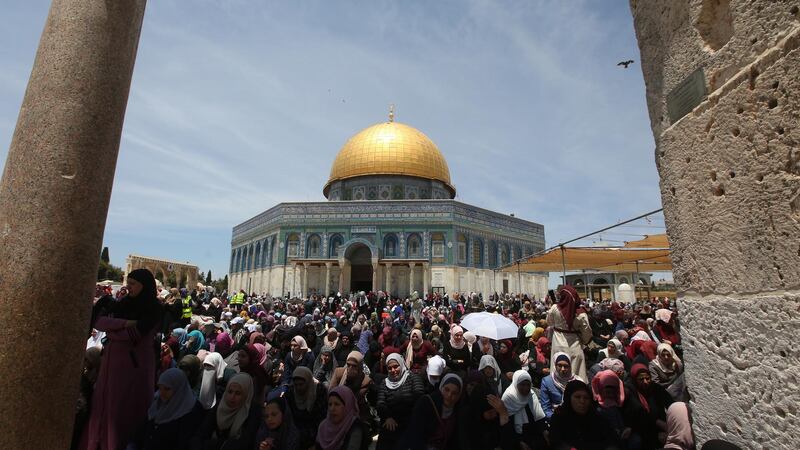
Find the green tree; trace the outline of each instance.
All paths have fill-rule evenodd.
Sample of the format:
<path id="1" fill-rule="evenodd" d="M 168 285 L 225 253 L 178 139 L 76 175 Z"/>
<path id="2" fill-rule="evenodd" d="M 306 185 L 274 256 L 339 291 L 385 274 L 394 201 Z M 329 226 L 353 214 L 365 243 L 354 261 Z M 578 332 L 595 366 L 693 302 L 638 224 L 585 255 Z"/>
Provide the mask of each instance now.
<path id="1" fill-rule="evenodd" d="M 212 283 L 212 275 L 211 270 L 209 270 L 206 277 L 205 282 L 206 285 L 211 285 Z"/>
<path id="2" fill-rule="evenodd" d="M 103 247 L 101 254 L 101 260 L 107 263 L 111 262 L 110 261 L 109 254 L 109 248 L 107 247 Z"/>

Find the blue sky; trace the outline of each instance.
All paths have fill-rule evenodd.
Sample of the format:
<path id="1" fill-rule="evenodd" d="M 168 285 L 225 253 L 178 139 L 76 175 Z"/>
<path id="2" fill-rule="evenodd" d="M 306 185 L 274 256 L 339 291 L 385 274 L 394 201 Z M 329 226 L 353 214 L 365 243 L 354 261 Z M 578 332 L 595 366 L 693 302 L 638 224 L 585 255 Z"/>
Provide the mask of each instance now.
<path id="1" fill-rule="evenodd" d="M 544 224 L 548 246 L 660 207 L 653 141 L 646 109 L 644 85 L 628 2 L 565 1 L 331 1 L 153 0 L 148 3 L 132 85 L 104 241 L 115 264 L 122 265 L 129 252 L 191 262 L 218 275 L 227 272 L 232 226 L 282 201 L 319 201 L 335 155 L 349 137 L 365 127 L 386 120 L 389 103 L 396 104 L 397 120 L 424 131 L 444 152 L 461 201 Z M 4 5 L 0 42 L 0 160 L 4 163 L 50 0 L 28 0 Z M 616 62 L 629 59 L 637 60 L 629 69 L 621 69 Z M 624 231 L 633 234 L 654 231 L 644 228 Z"/>

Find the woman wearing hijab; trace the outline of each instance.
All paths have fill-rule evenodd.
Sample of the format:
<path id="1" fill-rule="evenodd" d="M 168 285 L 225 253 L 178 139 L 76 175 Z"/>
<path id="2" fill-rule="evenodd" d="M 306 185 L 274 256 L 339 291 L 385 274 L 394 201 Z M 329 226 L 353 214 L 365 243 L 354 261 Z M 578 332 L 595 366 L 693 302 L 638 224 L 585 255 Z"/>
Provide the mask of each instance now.
<path id="1" fill-rule="evenodd" d="M 364 356 L 359 352 L 354 350 L 347 357 L 345 366 L 341 368 L 337 368 L 331 381 L 331 387 L 340 386 L 347 386 L 352 391 L 356 398 L 361 421 L 365 424 L 373 424 L 374 422 L 370 408 L 370 403 L 367 397 L 373 390 L 373 381 L 370 376 L 364 372 Z"/>
<path id="2" fill-rule="evenodd" d="M 509 340 L 501 340 L 498 344 L 498 350 L 495 359 L 501 371 L 501 378 L 504 390 L 509 385 L 515 371 L 521 369 L 521 365 L 519 359 L 513 350 L 513 343 Z"/>
<path id="3" fill-rule="evenodd" d="M 392 353 L 386 357 L 386 366 L 388 375 L 383 384 L 379 386 L 376 406 L 382 427 L 377 445 L 376 450 L 393 449 L 407 428 L 411 412 L 418 397 L 424 394 L 424 384 L 419 376 L 410 372 L 405 365 L 405 359 L 399 353 Z"/>
<path id="4" fill-rule="evenodd" d="M 493 448 L 500 438 L 500 429 L 501 425 L 498 418 L 498 412 L 490 402 L 491 397 L 499 401 L 504 391 L 500 378 L 501 370 L 492 356 L 484 355 L 480 360 L 478 372 L 471 374 L 467 381 L 473 385 L 468 397 L 469 423 L 468 427 L 469 441 L 474 443 L 473 448 Z"/>
<path id="5" fill-rule="evenodd" d="M 552 416 L 556 407 L 562 404 L 563 394 L 568 382 L 576 379 L 576 375 L 572 372 L 572 364 L 569 354 L 560 351 L 553 356 L 554 361 L 555 371 L 543 379 L 541 385 L 540 397 L 543 410 L 548 418 Z"/>
<path id="6" fill-rule="evenodd" d="M 254 345 L 248 345 L 238 351 L 238 362 L 240 373 L 246 373 L 251 377 L 254 388 L 254 396 L 260 404 L 270 383 L 269 377 L 266 371 L 260 361 L 262 356 Z"/>
<path id="7" fill-rule="evenodd" d="M 300 446 L 300 437 L 299 432 L 293 421 L 291 410 L 288 406 L 285 397 L 279 396 L 265 402 L 262 414 L 262 420 L 258 431 L 256 435 L 256 450 L 307 450 Z"/>
<path id="8" fill-rule="evenodd" d="M 217 335 L 216 342 L 215 351 L 220 354 L 223 358 L 227 358 L 233 351 L 234 347 L 234 342 L 230 336 L 227 332 L 223 332 Z"/>
<path id="9" fill-rule="evenodd" d="M 682 401 L 686 400 L 685 389 L 685 385 L 683 373 L 683 365 L 673 349 L 669 344 L 663 343 L 658 345 L 657 350 L 657 357 L 650 361 L 649 366 L 649 371 L 653 382 L 658 384 L 665 388 L 676 401 Z"/>
<path id="10" fill-rule="evenodd" d="M 653 331 L 662 343 L 670 344 L 677 353 L 681 353 L 681 339 L 677 328 L 675 316 L 671 310 L 662 308 L 655 311 L 655 318 L 656 320 Z"/>
<path id="11" fill-rule="evenodd" d="M 609 340 L 605 349 L 600 349 L 598 352 L 598 358 L 597 363 L 607 358 L 613 358 L 621 360 L 625 366 L 626 370 L 629 370 L 632 364 L 626 353 L 625 347 L 619 339 L 615 337 Z"/>
<path id="12" fill-rule="evenodd" d="M 203 368 L 202 379 L 199 392 L 198 400 L 204 410 L 208 410 L 214 407 L 224 394 L 227 383 L 235 374 L 234 370 L 228 368 L 222 357 L 219 353 L 213 352 L 207 355 L 203 362 Z"/>
<path id="13" fill-rule="evenodd" d="M 406 366 L 415 374 L 422 374 L 427 366 L 429 357 L 436 355 L 436 351 L 429 341 L 423 340 L 423 332 L 419 329 L 413 329 L 410 334 L 410 339 L 403 350 L 405 357 Z"/>
<path id="14" fill-rule="evenodd" d="M 641 443 L 638 441 L 638 437 L 632 435 L 632 429 L 626 426 L 622 409 L 624 401 L 624 386 L 622 381 L 618 375 L 612 370 L 601 370 L 592 380 L 591 385 L 594 399 L 598 404 L 597 413 L 607 421 L 616 433 L 618 440 L 622 443 L 624 448 L 639 448 Z"/>
<path id="15" fill-rule="evenodd" d="M 129 294 L 116 303 L 97 304 L 98 310 L 104 310 L 107 315 L 97 317 L 93 327 L 106 333 L 108 340 L 103 350 L 99 374 L 94 388 L 90 417 L 81 442 L 89 449 L 118 449 L 146 419 L 153 387 L 155 383 L 156 359 L 153 342 L 155 334 L 161 323 L 161 307 L 156 295 L 156 285 L 152 273 L 145 269 L 138 269 L 129 273 L 127 281 Z"/>
<path id="16" fill-rule="evenodd" d="M 513 424 L 513 436 L 507 437 L 516 443 L 515 447 L 519 447 L 521 442 L 532 448 L 545 448 L 546 446 L 543 435 L 546 423 L 546 416 L 536 396 L 532 390 L 531 377 L 525 370 L 519 370 L 514 373 L 511 384 L 502 395 L 502 401 L 505 406 Z"/>
<path id="17" fill-rule="evenodd" d="M 441 356 L 436 355 L 428 360 L 425 376 L 423 380 L 425 387 L 425 393 L 430 394 L 436 390 L 446 369 L 446 362 Z"/>
<path id="18" fill-rule="evenodd" d="M 292 338 L 290 342 L 290 351 L 286 356 L 284 360 L 284 377 L 282 381 L 284 384 L 288 384 L 296 368 L 301 367 L 305 367 L 309 369 L 309 371 L 313 370 L 315 358 L 313 353 L 309 348 L 304 337 L 297 335 Z"/>
<path id="19" fill-rule="evenodd" d="M 248 374 L 238 373 L 228 383 L 224 396 L 208 414 L 192 440 L 192 449 L 215 450 L 252 450 L 261 420 L 261 407 L 259 403 L 253 401 L 254 393 L 252 378 Z"/>
<path id="20" fill-rule="evenodd" d="M 623 407 L 626 422 L 630 425 L 634 434 L 638 435 L 642 442 L 642 450 L 661 448 L 665 442 L 667 429 L 666 416 L 666 410 L 674 401 L 667 391 L 657 383 L 653 383 L 647 366 L 637 363 L 632 366 L 630 376 L 630 382 L 625 388 L 625 401 Z"/>
<path id="21" fill-rule="evenodd" d="M 178 362 L 178 368 L 184 372 L 189 382 L 190 387 L 197 397 L 198 396 L 201 384 L 203 367 L 199 358 L 195 355 L 186 355 Z"/>
<path id="22" fill-rule="evenodd" d="M 551 420 L 549 436 L 551 450 L 606 450 L 612 448 L 618 448 L 618 440 L 613 428 L 603 417 L 596 412 L 592 399 L 592 390 L 582 381 L 576 379 L 568 383 L 564 392 L 564 402 L 556 411 Z"/>
<path id="23" fill-rule="evenodd" d="M 422 449 L 437 450 L 470 448 L 470 444 L 467 439 L 466 424 L 466 418 L 461 412 L 459 406 L 461 397 L 465 395 L 463 381 L 458 375 L 450 373 L 443 377 L 436 392 L 430 395 L 424 395 L 418 398 L 415 404 L 410 425 L 407 432 L 403 435 L 401 444 L 396 448 L 405 449 Z"/>
<path id="24" fill-rule="evenodd" d="M 326 389 L 315 380 L 309 368 L 301 366 L 296 368 L 290 376 L 291 384 L 286 394 L 286 398 L 296 425 L 300 432 L 303 448 L 308 448 L 314 444 L 318 427 L 326 415 L 327 411 Z"/>
<path id="25" fill-rule="evenodd" d="M 541 381 L 550 374 L 551 342 L 546 336 L 540 336 L 536 341 L 533 348 L 529 351 L 528 366 L 530 375 L 531 373 L 532 381 L 534 386 L 541 386 Z"/>
<path id="26" fill-rule="evenodd" d="M 663 449 L 686 450 L 690 450 L 694 449 L 694 443 L 687 405 L 682 402 L 674 402 L 667 410 L 667 438 Z"/>
<path id="27" fill-rule="evenodd" d="M 632 363 L 634 364 L 639 363 L 649 367 L 650 360 L 651 361 L 657 358 L 657 344 L 651 340 L 635 340 L 628 349 L 629 357 L 632 356 Z"/>
<path id="28" fill-rule="evenodd" d="M 129 449 L 156 450 L 188 449 L 191 437 L 203 418 L 203 411 L 191 390 L 186 376 L 180 369 L 172 368 L 162 373 L 158 381 L 158 388 L 148 412 L 148 420 L 136 434 L 127 447 Z"/>
<path id="29" fill-rule="evenodd" d="M 478 337 L 476 335 L 474 342 L 470 343 L 471 347 L 472 367 L 476 367 L 483 355 L 495 356 L 496 353 L 495 344 L 490 338 L 482 336 Z M 469 343 L 470 339 L 466 337 L 473 333 L 466 332 L 465 337 Z"/>
<path id="30" fill-rule="evenodd" d="M 488 355 L 484 355 L 479 362 L 478 370 L 480 374 L 484 376 L 486 384 L 489 388 L 485 395 L 503 396 L 504 389 L 502 382 L 503 373 L 494 357 Z"/>
<path id="31" fill-rule="evenodd" d="M 315 448 L 319 450 L 359 450 L 366 447 L 369 437 L 359 419 L 359 411 L 356 400 L 351 390 L 343 386 L 334 386 L 328 395 L 328 402 L 327 415 L 320 425 L 317 435 Z"/>
<path id="32" fill-rule="evenodd" d="M 312 372 L 315 379 L 324 386 L 326 390 L 330 388 L 332 378 L 338 365 L 332 348 L 325 346 L 323 346 L 314 363 L 314 366 Z"/>
<path id="33" fill-rule="evenodd" d="M 580 298 L 576 290 L 571 285 L 565 285 L 560 289 L 558 302 L 551 307 L 547 314 L 547 324 L 553 327 L 553 331 L 551 347 L 553 353 L 563 352 L 569 355 L 572 367 L 572 372 L 582 379 L 586 379 L 586 373 L 587 367 L 584 356 L 583 347 L 591 341 L 592 331 L 586 314 L 580 307 Z M 550 368 L 552 374 L 555 370 L 555 362 L 553 361 Z"/>
<path id="34" fill-rule="evenodd" d="M 204 349 L 205 343 L 205 338 L 202 332 L 198 330 L 193 330 L 186 335 L 186 339 L 182 346 L 182 354 L 192 354 L 197 355 L 200 350 Z"/>
<path id="35" fill-rule="evenodd" d="M 465 375 L 471 364 L 471 352 L 466 340 L 464 338 L 464 331 L 462 327 L 455 325 L 450 329 L 450 339 L 444 342 L 443 356 L 447 364 L 451 371 L 461 376 Z"/>

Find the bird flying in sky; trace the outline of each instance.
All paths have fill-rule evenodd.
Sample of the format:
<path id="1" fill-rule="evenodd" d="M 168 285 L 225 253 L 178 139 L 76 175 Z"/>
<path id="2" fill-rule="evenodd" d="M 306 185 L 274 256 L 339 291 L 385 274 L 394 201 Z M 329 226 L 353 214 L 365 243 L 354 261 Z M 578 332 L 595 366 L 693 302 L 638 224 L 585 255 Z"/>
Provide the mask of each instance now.
<path id="1" fill-rule="evenodd" d="M 627 61 L 622 61 L 617 64 L 619 66 L 623 66 L 627 69 L 630 64 L 634 63 L 634 60 L 625 60 Z"/>

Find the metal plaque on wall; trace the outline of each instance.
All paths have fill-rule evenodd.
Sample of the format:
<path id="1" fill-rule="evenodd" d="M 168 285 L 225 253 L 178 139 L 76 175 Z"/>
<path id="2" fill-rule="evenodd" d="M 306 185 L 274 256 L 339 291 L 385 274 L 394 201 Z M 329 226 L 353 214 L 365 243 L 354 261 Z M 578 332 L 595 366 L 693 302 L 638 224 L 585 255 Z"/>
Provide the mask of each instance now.
<path id="1" fill-rule="evenodd" d="M 686 78 L 667 95 L 667 105 L 670 122 L 674 123 L 690 112 L 706 98 L 707 92 L 704 72 L 702 68 L 699 68 Z"/>

